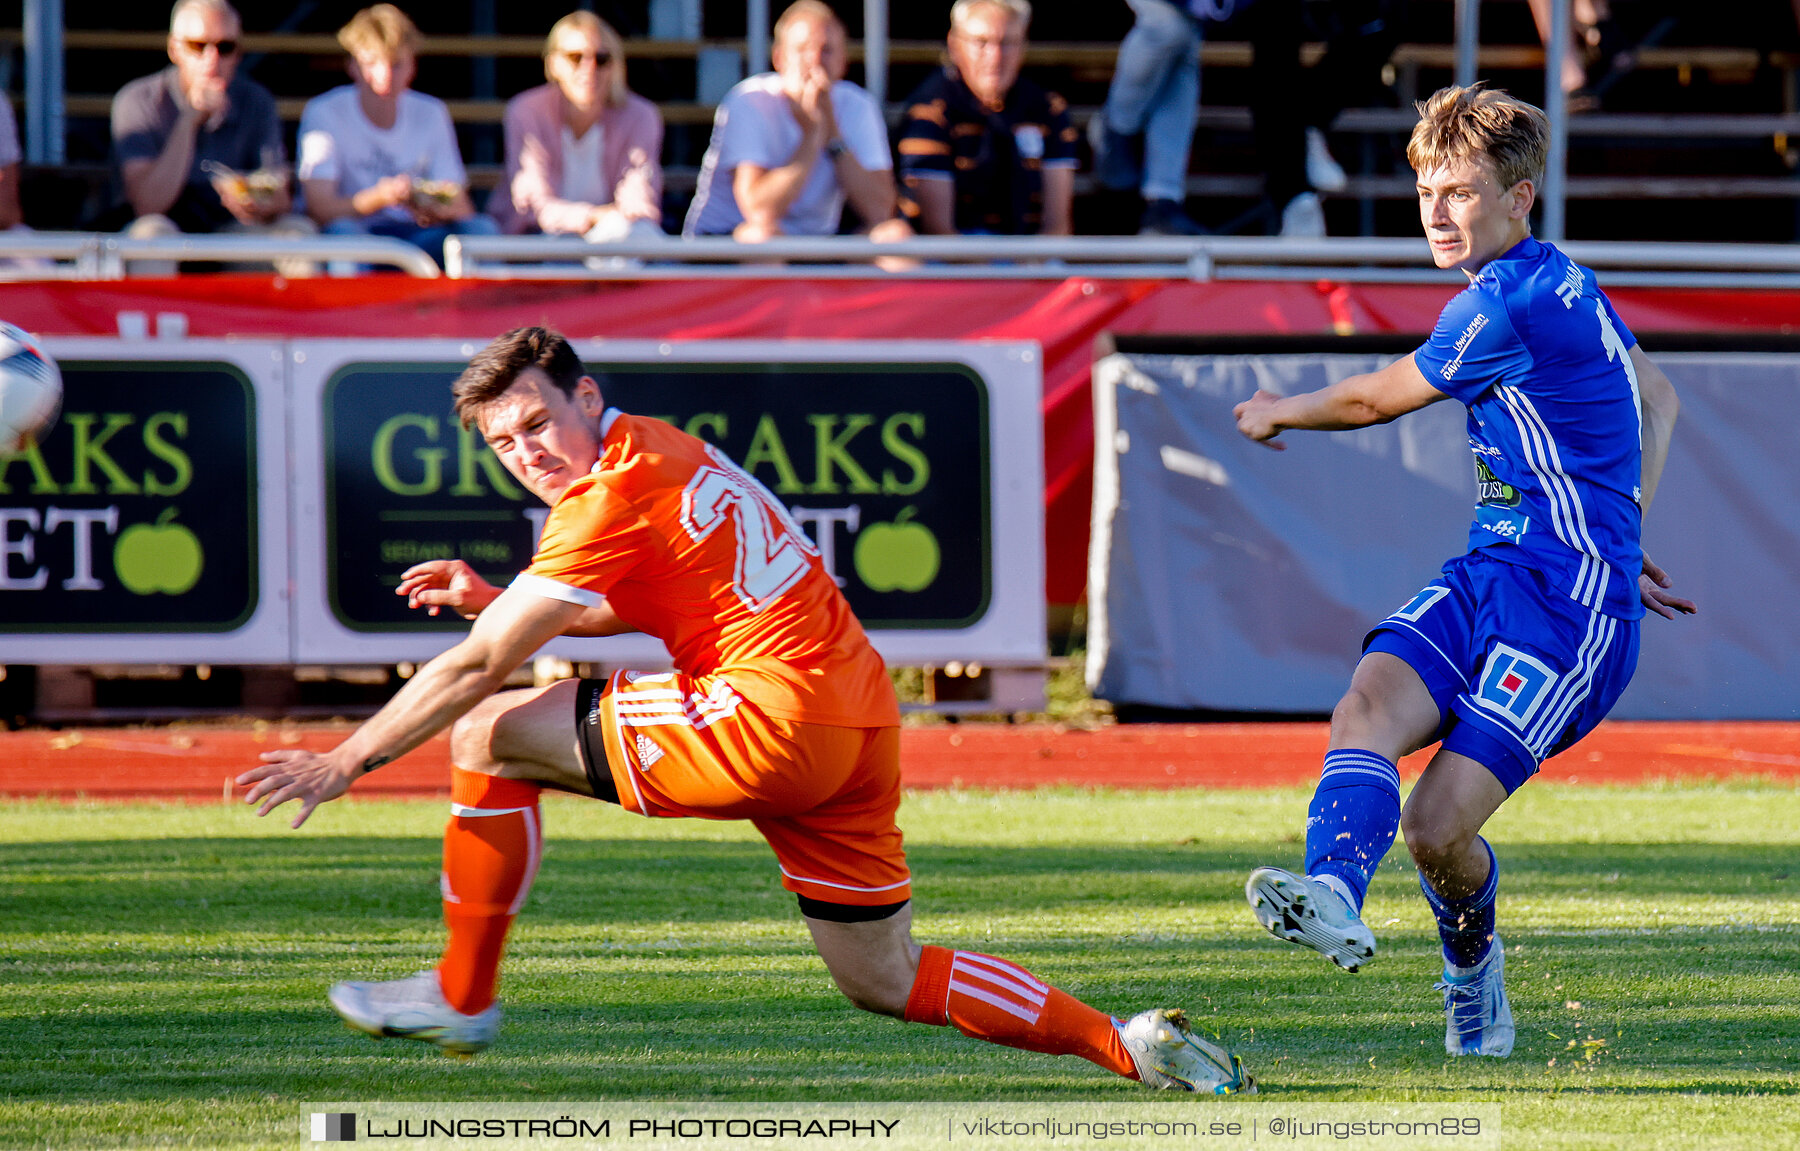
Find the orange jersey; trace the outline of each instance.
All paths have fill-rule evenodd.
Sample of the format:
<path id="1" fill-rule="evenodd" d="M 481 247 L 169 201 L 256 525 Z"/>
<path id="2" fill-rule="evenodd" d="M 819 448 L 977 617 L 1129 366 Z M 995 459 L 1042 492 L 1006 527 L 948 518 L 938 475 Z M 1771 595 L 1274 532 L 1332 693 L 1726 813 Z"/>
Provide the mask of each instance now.
<path id="1" fill-rule="evenodd" d="M 603 421 L 602 457 L 589 475 L 575 482 L 552 506 L 534 560 L 513 586 L 587 607 L 608 603 L 624 622 L 663 641 L 678 668 L 692 677 L 719 677 L 771 715 L 800 722 L 853 727 L 897 725 L 899 708 L 884 666 L 814 548 L 773 494 L 717 449 L 659 420 L 608 410 Z"/>

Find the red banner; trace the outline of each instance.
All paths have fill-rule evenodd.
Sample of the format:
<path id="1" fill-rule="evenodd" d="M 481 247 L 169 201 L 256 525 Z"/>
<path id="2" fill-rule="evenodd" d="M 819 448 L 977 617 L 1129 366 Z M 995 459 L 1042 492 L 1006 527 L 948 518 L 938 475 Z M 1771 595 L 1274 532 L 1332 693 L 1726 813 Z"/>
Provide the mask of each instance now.
<path id="1" fill-rule="evenodd" d="M 980 281 L 703 280 L 627 282 L 431 281 L 388 276 L 290 281 L 265 276 L 221 275 L 180 279 L 0 284 L 0 317 L 41 335 L 117 335 L 119 312 L 186 314 L 188 335 L 199 337 L 443 337 L 481 341 L 519 324 L 549 324 L 573 338 L 718 339 L 1036 339 L 1044 348 L 1044 410 L 1048 603 L 1071 604 L 1081 597 L 1085 580 L 1092 470 L 1090 367 L 1094 338 L 1101 333 L 1191 335 L 1425 333 L 1452 290 L 1438 286 L 1263 282 L 1198 283 L 1142 280 Z M 1790 292 L 1621 289 L 1608 292 L 1627 324 L 1638 332 L 1783 331 L 1800 312 L 1800 296 Z"/>

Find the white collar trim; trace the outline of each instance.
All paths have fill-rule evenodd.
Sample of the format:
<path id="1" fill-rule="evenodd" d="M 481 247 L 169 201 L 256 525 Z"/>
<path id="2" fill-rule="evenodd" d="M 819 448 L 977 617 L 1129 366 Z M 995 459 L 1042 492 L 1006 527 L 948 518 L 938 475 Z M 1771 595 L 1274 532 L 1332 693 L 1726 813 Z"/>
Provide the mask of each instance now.
<path id="1" fill-rule="evenodd" d="M 604 441 L 618 418 L 624 414 L 620 409 L 609 407 L 604 410 L 600 426 L 601 440 Z M 589 471 L 597 473 L 601 470 L 601 463 L 598 459 Z"/>

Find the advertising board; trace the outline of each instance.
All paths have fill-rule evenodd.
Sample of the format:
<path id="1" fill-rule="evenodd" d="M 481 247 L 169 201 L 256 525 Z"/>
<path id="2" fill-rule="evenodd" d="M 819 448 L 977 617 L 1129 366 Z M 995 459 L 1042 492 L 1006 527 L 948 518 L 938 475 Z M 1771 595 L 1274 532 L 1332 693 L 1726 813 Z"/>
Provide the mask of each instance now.
<path id="1" fill-rule="evenodd" d="M 52 340 L 44 347 L 61 365 L 65 392 L 61 416 L 42 444 L 0 459 L 0 663 L 101 662 L 281 662 L 288 653 L 285 403 L 281 351 L 271 343 L 185 341 L 176 346 L 125 346 L 115 340 Z"/>
<path id="2" fill-rule="evenodd" d="M 726 342 L 691 343 L 609 342 L 576 347 L 612 407 L 666 420 L 719 447 L 773 493 L 807 534 L 879 648 L 892 660 L 1036 662 L 1044 653 L 1038 351 L 1034 345 Z M 464 429 L 451 411 L 450 385 L 476 346 L 448 341 L 296 342 L 291 345 L 297 605 L 296 659 L 306 662 L 396 662 L 426 658 L 454 641 L 468 624 L 411 610 L 393 593 L 405 568 L 427 559 L 462 558 L 489 580 L 502 585 L 527 564 L 548 509 L 514 482 L 473 429 Z M 558 641 L 549 652 L 572 659 L 649 665 L 667 661 L 660 642 L 634 636 Z"/>

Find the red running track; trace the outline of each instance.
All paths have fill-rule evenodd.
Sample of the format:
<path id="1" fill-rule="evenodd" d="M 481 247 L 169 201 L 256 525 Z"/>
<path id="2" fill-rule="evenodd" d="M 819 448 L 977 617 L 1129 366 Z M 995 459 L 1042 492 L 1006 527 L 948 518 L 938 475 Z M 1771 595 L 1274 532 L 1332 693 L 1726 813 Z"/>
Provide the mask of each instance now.
<path id="1" fill-rule="evenodd" d="M 1323 723 L 1122 725 L 1086 730 L 1050 725 L 963 724 L 904 728 L 902 743 L 903 775 L 909 787 L 1018 789 L 1047 786 L 1138 788 L 1244 788 L 1305 785 L 1315 780 L 1327 737 Z M 279 747 L 330 748 L 349 733 L 348 727 L 259 725 L 237 728 L 99 729 L 0 733 L 0 797 L 125 800 L 218 800 L 232 795 L 231 777 L 255 763 L 257 753 Z M 1604 724 L 1578 746 L 1544 766 L 1543 779 L 1564 783 L 1597 784 L 1753 776 L 1800 782 L 1800 724 L 1768 722 L 1667 723 L 1619 722 Z M 420 797 L 448 795 L 447 739 L 441 736 L 355 785 L 358 794 Z M 1415 777 L 1427 758 L 1421 753 L 1402 762 L 1402 775 Z"/>

